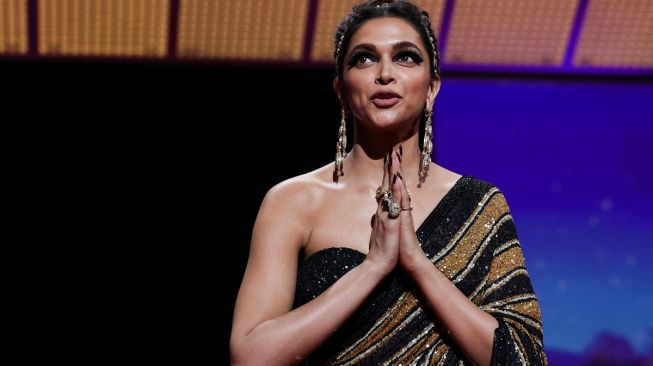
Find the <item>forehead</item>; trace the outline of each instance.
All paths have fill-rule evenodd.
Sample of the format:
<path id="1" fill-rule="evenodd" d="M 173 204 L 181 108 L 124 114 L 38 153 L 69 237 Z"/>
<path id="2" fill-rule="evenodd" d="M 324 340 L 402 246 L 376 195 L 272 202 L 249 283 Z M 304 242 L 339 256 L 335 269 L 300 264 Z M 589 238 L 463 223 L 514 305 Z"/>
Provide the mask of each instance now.
<path id="1" fill-rule="evenodd" d="M 423 50 L 425 49 L 421 38 L 418 32 L 406 21 L 400 18 L 394 17 L 385 17 L 381 18 L 375 18 L 367 21 L 353 34 L 349 44 L 349 48 L 362 43 L 367 43 L 372 44 L 379 48 L 401 42 L 408 41 L 413 43 Z"/>

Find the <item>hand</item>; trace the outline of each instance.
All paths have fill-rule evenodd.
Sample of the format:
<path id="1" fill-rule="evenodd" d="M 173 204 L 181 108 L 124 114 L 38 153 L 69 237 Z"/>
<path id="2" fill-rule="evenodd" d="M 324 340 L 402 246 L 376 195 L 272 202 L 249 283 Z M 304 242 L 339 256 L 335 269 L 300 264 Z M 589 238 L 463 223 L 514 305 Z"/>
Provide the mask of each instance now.
<path id="1" fill-rule="evenodd" d="M 402 210 L 399 215 L 400 226 L 399 243 L 399 264 L 406 272 L 410 273 L 416 270 L 420 260 L 422 260 L 426 257 L 417 238 L 411 210 L 409 209 L 411 204 L 406 183 L 401 172 L 401 156 L 402 152 L 401 147 L 393 151 L 393 155 L 397 156 L 398 163 L 396 167 L 397 178 L 393 189 L 394 200 L 399 203 Z M 399 194 L 394 193 L 395 189 Z"/>
<path id="2" fill-rule="evenodd" d="M 372 228 L 368 254 L 365 260 L 372 263 L 383 275 L 387 275 L 396 267 L 399 257 L 399 246 L 400 222 L 398 218 L 390 218 L 387 210 L 384 210 L 384 203 L 380 198 L 376 212 L 372 218 Z M 380 186 L 386 189 L 390 189 L 392 180 L 395 180 L 392 189 L 393 194 L 401 195 L 401 190 L 395 179 L 399 160 L 396 154 L 387 154 L 385 160 L 383 178 Z"/>

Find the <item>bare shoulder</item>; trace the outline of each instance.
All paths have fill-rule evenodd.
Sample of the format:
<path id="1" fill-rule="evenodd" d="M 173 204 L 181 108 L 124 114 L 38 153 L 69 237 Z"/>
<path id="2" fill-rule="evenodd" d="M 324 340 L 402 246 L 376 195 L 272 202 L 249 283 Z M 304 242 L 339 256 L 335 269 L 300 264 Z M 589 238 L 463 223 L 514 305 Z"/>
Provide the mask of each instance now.
<path id="1" fill-rule="evenodd" d="M 269 190 L 262 202 L 253 228 L 248 261 L 235 306 L 232 333 L 232 340 L 240 340 L 253 329 L 267 320 L 276 318 L 291 310 L 293 305 L 299 251 L 311 233 L 311 224 L 310 217 L 319 205 L 322 196 L 324 181 L 319 170 L 288 179 L 276 185 Z"/>
<path id="2" fill-rule="evenodd" d="M 266 194 L 260 208 L 256 226 L 260 226 L 268 223 L 290 229 L 301 235 L 302 241 L 306 240 L 310 234 L 311 226 L 311 220 L 320 204 L 324 200 L 331 184 L 327 178 L 328 165 L 310 172 L 284 180 L 271 188 Z"/>
<path id="3" fill-rule="evenodd" d="M 434 176 L 439 177 L 435 180 L 437 181 L 437 185 L 444 189 L 451 189 L 462 176 L 462 175 L 456 172 L 450 170 L 440 165 L 434 163 L 435 166 L 433 170 Z"/>
<path id="4" fill-rule="evenodd" d="M 304 213 L 312 207 L 324 194 L 328 189 L 330 184 L 325 178 L 324 167 L 313 171 L 287 179 L 273 186 L 267 193 L 263 201 L 263 205 L 281 206 L 287 208 L 293 208 L 297 211 Z"/>

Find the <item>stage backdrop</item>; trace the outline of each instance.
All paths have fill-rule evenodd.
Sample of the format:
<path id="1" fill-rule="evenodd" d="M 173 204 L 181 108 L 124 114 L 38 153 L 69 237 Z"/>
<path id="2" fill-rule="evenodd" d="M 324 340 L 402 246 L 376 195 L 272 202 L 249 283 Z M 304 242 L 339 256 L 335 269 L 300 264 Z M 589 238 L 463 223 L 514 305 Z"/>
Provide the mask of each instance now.
<path id="1" fill-rule="evenodd" d="M 505 194 L 511 208 L 533 284 L 541 303 L 544 323 L 545 346 L 553 361 L 572 362 L 557 351 L 581 354 L 586 357 L 636 362 L 637 354 L 648 353 L 649 363 L 653 360 L 653 288 L 650 280 L 653 275 L 653 220 L 652 207 L 653 172 L 650 161 L 653 157 L 653 84 L 568 80 L 531 80 L 452 78 L 445 79 L 437 103 L 437 160 L 451 169 L 480 177 L 495 183 Z"/>
<path id="2" fill-rule="evenodd" d="M 228 343 L 234 302 L 247 259 L 249 238 L 258 206 L 267 189 L 282 180 L 328 163 L 333 159 L 339 118 L 338 102 L 331 89 L 332 70 L 319 68 L 210 66 L 205 65 L 49 63 L 4 61 L 0 68 L 3 83 L 4 119 L 23 128 L 26 259 L 19 276 L 23 290 L 18 298 L 24 323 L 15 335 L 26 359 L 57 359 L 92 363 L 99 360 L 180 361 L 190 364 L 206 361 L 228 362 Z M 653 83 L 618 80 L 597 80 L 450 75 L 445 74 L 435 113 L 436 160 L 449 169 L 492 182 L 504 192 L 511 207 L 531 278 L 542 305 L 545 347 L 552 365 L 572 365 L 600 359 L 610 364 L 635 364 L 652 357 L 653 271 L 652 179 L 653 135 Z"/>

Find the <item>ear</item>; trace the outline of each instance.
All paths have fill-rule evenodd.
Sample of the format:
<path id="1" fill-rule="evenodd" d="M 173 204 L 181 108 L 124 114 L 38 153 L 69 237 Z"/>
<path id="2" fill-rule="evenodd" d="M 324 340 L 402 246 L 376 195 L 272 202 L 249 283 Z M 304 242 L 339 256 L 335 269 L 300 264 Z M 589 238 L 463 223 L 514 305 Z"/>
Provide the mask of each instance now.
<path id="1" fill-rule="evenodd" d="M 340 80 L 336 78 L 334 78 L 333 83 L 333 88 L 339 100 L 342 107 L 346 107 L 346 99 L 344 93 L 344 86 L 342 80 Z"/>
<path id="2" fill-rule="evenodd" d="M 342 81 L 337 79 L 338 78 L 334 78 L 332 85 L 334 90 L 337 95 L 339 100 L 342 100 Z"/>
<path id="3" fill-rule="evenodd" d="M 432 106 L 435 100 L 440 89 L 441 83 L 441 77 L 436 75 L 430 82 L 429 84 L 429 88 L 427 94 L 426 106 Z"/>

